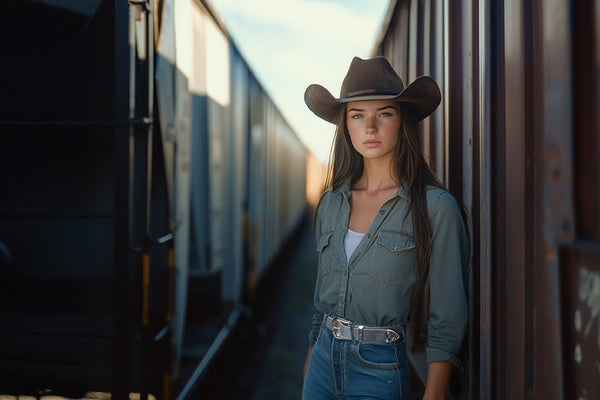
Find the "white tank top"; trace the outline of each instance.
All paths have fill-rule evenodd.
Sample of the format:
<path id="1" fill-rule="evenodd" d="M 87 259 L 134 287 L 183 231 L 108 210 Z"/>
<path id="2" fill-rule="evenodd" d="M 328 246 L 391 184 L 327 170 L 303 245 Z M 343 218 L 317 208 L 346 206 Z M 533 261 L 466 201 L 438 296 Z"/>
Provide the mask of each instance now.
<path id="1" fill-rule="evenodd" d="M 362 239 L 365 235 L 365 233 L 361 233 L 353 231 L 348 229 L 344 239 L 344 244 L 347 262 L 350 260 L 351 256 L 359 244 Z"/>

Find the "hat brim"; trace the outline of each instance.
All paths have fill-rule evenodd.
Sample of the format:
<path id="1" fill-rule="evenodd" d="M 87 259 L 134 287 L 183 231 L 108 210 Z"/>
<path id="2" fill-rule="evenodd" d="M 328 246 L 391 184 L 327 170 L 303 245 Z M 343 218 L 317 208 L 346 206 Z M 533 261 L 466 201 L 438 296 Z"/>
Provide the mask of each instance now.
<path id="1" fill-rule="evenodd" d="M 335 124 L 338 113 L 342 104 L 350 102 L 375 100 L 392 99 L 409 104 L 415 113 L 415 118 L 419 121 L 430 115 L 437 107 L 441 101 L 441 94 L 438 86 L 434 79 L 428 76 L 421 76 L 416 79 L 401 92 L 396 95 L 385 95 L 375 94 L 363 95 L 345 98 L 335 98 L 327 89 L 320 85 L 316 84 L 312 84 L 306 89 L 304 97 L 306 104 L 311 111 L 321 118 L 331 123 Z"/>

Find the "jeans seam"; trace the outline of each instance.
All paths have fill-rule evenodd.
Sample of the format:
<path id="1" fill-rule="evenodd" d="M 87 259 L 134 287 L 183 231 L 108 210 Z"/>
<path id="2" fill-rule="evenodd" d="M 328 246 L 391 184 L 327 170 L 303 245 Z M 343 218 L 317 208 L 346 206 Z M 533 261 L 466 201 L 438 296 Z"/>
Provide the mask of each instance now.
<path id="1" fill-rule="evenodd" d="M 402 378 L 402 368 L 400 367 L 395 371 L 397 372 L 399 389 L 400 395 L 400 400 L 404 400 L 404 394 Z"/>
<path id="2" fill-rule="evenodd" d="M 345 392 L 348 384 L 348 347 L 350 346 L 349 342 L 345 342 L 344 345 L 344 361 L 343 365 L 344 381 L 343 392 Z"/>

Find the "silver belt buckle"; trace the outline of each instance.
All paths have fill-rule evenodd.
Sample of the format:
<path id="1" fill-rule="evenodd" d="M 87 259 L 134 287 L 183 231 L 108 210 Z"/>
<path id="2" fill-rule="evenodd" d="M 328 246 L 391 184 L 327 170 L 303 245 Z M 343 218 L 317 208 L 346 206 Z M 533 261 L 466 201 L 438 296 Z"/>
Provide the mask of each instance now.
<path id="1" fill-rule="evenodd" d="M 400 338 L 400 334 L 395 331 L 391 329 L 386 329 L 386 342 L 388 343 L 393 342 Z"/>
<path id="2" fill-rule="evenodd" d="M 332 323 L 332 332 L 335 338 L 340 339 L 346 339 L 340 331 L 342 327 L 350 328 L 351 322 L 351 321 L 342 318 L 336 317 L 334 317 Z"/>

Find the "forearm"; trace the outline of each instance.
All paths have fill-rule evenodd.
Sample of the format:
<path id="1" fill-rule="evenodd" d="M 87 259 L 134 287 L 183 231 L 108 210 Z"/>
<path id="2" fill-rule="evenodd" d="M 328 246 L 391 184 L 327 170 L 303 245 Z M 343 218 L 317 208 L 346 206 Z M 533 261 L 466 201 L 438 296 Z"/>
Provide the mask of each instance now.
<path id="1" fill-rule="evenodd" d="M 446 396 L 446 392 L 452 372 L 453 366 L 450 362 L 441 361 L 443 362 L 429 362 L 426 388 L 423 400 L 445 400 Z"/>

